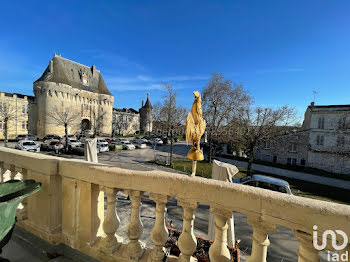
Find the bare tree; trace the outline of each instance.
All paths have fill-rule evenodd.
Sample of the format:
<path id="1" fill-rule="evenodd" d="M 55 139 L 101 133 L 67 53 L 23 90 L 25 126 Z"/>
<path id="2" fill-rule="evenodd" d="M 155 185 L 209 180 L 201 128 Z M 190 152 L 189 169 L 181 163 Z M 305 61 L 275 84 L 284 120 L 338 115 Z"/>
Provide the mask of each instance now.
<path id="1" fill-rule="evenodd" d="M 98 133 L 99 132 L 97 131 L 102 129 L 104 125 L 104 121 L 103 120 L 106 114 L 106 112 L 102 112 L 101 114 L 96 113 L 96 111 L 92 111 L 92 125 L 94 136 L 95 138 Z"/>
<path id="2" fill-rule="evenodd" d="M 254 158 L 254 150 L 260 141 L 266 141 L 274 138 L 279 135 L 285 134 L 285 130 L 295 122 L 295 109 L 285 106 L 275 109 L 267 107 L 255 107 L 249 106 L 240 110 L 231 123 L 231 126 L 237 131 L 233 137 L 233 141 L 237 144 L 242 146 L 245 153 L 248 157 L 247 175 L 251 175 L 251 168 Z"/>
<path id="3" fill-rule="evenodd" d="M 0 108 L 0 122 L 2 122 L 3 126 L 4 144 L 5 147 L 7 147 L 8 137 L 8 133 L 9 125 L 10 121 L 14 120 L 16 117 L 16 109 L 12 106 L 6 103 L 3 103 Z"/>
<path id="4" fill-rule="evenodd" d="M 226 126 L 238 111 L 250 104 L 251 99 L 247 92 L 244 89 L 242 85 L 232 84 L 231 80 L 226 80 L 222 74 L 218 73 L 213 73 L 211 78 L 202 93 L 203 116 L 207 123 L 207 134 L 209 146 L 208 162 L 212 162 L 213 140 L 220 139 L 219 130 Z"/>
<path id="5" fill-rule="evenodd" d="M 72 109 L 73 108 L 67 108 L 62 106 L 60 107 L 55 107 L 52 111 L 48 113 L 48 118 L 51 123 L 59 126 L 63 126 L 65 130 L 65 142 L 66 140 L 65 146 L 65 150 L 68 151 L 68 128 L 71 127 L 78 126 L 80 123 L 81 113 Z"/>
<path id="6" fill-rule="evenodd" d="M 165 83 L 163 85 L 167 93 L 163 98 L 163 104 L 156 104 L 154 109 L 154 113 L 155 119 L 159 121 L 165 128 L 167 132 L 170 137 L 171 142 L 170 149 L 170 164 L 172 164 L 173 153 L 174 129 L 175 129 L 183 124 L 186 118 L 187 110 L 183 107 L 177 105 L 177 92 L 175 91 L 173 86 Z"/>

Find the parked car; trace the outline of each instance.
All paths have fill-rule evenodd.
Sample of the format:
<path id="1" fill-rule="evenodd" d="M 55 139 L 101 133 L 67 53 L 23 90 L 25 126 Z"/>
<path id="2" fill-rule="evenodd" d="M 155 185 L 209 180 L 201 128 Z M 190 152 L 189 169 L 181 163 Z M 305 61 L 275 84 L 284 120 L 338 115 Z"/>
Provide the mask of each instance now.
<path id="1" fill-rule="evenodd" d="M 234 178 L 231 180 L 235 183 L 238 183 L 251 186 L 258 187 L 275 191 L 292 195 L 292 191 L 291 190 L 288 182 L 284 180 L 262 175 L 257 174 L 255 175 L 242 178 Z"/>
<path id="2" fill-rule="evenodd" d="M 108 142 L 104 139 L 98 138 L 97 141 L 97 147 L 98 153 L 102 152 L 106 152 L 110 150 L 109 149 Z"/>
<path id="3" fill-rule="evenodd" d="M 78 147 L 82 144 L 81 142 L 74 138 L 68 138 L 68 149 L 70 152 L 73 148 Z M 66 139 L 64 136 L 61 140 L 61 142 L 65 148 L 66 143 Z"/>
<path id="4" fill-rule="evenodd" d="M 84 155 L 84 148 L 85 144 L 81 143 L 80 146 L 75 146 L 77 147 L 72 148 L 72 153 L 78 155 Z"/>
<path id="5" fill-rule="evenodd" d="M 41 143 L 40 148 L 41 151 L 45 151 L 49 150 L 49 146 L 51 142 L 51 139 L 43 141 L 43 143 Z"/>
<path id="6" fill-rule="evenodd" d="M 36 135 L 28 134 L 22 134 L 24 135 L 19 135 L 16 137 L 16 141 L 25 140 L 27 140 L 38 141 L 39 139 Z"/>
<path id="7" fill-rule="evenodd" d="M 36 152 L 40 152 L 40 147 L 34 141 L 28 140 L 20 140 L 15 146 L 16 149 L 27 151 Z"/>
<path id="8" fill-rule="evenodd" d="M 43 141 L 51 139 L 55 139 L 60 140 L 61 138 L 61 137 L 55 134 L 48 134 L 44 136 Z"/>
<path id="9" fill-rule="evenodd" d="M 159 138 L 155 138 L 156 144 L 159 145 L 163 145 L 164 144 L 163 141 Z"/>
<path id="10" fill-rule="evenodd" d="M 131 150 L 135 149 L 135 145 L 130 142 L 131 141 L 125 140 L 127 141 L 123 141 L 119 142 L 122 144 L 124 150 Z"/>
<path id="11" fill-rule="evenodd" d="M 141 148 L 139 149 L 145 148 L 148 146 L 144 143 L 143 142 L 141 139 L 135 139 L 137 140 L 133 140 L 132 143 L 136 148 Z"/>
<path id="12" fill-rule="evenodd" d="M 62 151 L 64 147 L 60 140 L 56 139 L 50 139 L 45 141 L 41 144 L 41 148 L 42 150 L 55 151 L 56 153 L 60 153 Z"/>

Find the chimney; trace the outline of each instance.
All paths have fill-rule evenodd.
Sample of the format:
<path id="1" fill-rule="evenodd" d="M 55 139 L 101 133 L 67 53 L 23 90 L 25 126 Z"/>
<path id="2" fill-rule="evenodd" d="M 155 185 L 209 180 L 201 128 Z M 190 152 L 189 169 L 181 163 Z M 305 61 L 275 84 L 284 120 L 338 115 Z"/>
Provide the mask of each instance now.
<path id="1" fill-rule="evenodd" d="M 50 60 L 49 65 L 49 70 L 51 74 L 53 71 L 53 60 Z"/>
<path id="2" fill-rule="evenodd" d="M 142 100 L 142 108 L 144 105 L 144 100 Z"/>
<path id="3" fill-rule="evenodd" d="M 150 95 L 148 91 L 147 96 L 148 101 L 149 99 L 149 95 Z"/>

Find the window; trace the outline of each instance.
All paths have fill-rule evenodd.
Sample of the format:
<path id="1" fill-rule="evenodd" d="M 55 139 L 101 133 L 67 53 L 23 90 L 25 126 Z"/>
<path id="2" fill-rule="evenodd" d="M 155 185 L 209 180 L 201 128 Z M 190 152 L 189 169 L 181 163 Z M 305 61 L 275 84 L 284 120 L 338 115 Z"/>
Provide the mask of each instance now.
<path id="1" fill-rule="evenodd" d="M 324 125 L 325 119 L 324 117 L 320 117 L 318 120 L 318 128 L 320 129 L 324 129 Z"/>
<path id="2" fill-rule="evenodd" d="M 266 149 L 270 149 L 270 141 L 263 141 L 263 148 Z"/>
<path id="3" fill-rule="evenodd" d="M 3 127 L 2 121 L 1 120 L 0 123 L 0 131 Z"/>
<path id="4" fill-rule="evenodd" d="M 26 107 L 23 103 L 22 108 L 22 114 L 25 114 L 26 112 Z"/>
<path id="5" fill-rule="evenodd" d="M 322 145 L 323 147 L 324 143 L 324 136 L 322 135 L 317 135 L 316 140 L 316 145 Z"/>
<path id="6" fill-rule="evenodd" d="M 26 124 L 25 122 L 27 121 L 22 121 L 22 130 L 25 130 Z"/>
<path id="7" fill-rule="evenodd" d="M 345 137 L 343 136 L 338 136 L 337 139 L 337 146 L 339 147 L 343 147 L 345 143 Z"/>
<path id="8" fill-rule="evenodd" d="M 26 121 L 26 128 L 28 131 L 28 121 Z"/>
<path id="9" fill-rule="evenodd" d="M 305 166 L 306 161 L 304 160 L 306 159 L 301 159 L 300 161 L 300 165 L 303 166 Z"/>
<path id="10" fill-rule="evenodd" d="M 289 152 L 297 152 L 297 149 L 296 144 L 292 143 L 293 144 L 290 144 L 289 148 Z"/>
<path id="11" fill-rule="evenodd" d="M 341 117 L 338 122 L 339 124 L 338 128 L 341 129 L 346 129 L 346 117 Z"/>

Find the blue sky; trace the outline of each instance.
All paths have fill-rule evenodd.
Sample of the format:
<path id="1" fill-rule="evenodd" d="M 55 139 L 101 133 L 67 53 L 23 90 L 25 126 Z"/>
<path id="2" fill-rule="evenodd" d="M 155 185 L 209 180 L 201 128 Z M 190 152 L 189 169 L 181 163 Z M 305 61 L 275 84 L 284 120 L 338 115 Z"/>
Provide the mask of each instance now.
<path id="1" fill-rule="evenodd" d="M 313 90 L 317 91 L 316 104 L 350 104 L 350 0 L 302 0 L 251 1 L 243 0 L 217 1 L 131 1 L 21 1 L 2 1 L 0 21 L 0 91 L 32 94 L 32 83 L 40 77 L 55 52 L 67 58 L 90 66 L 94 64 L 101 72 L 107 85 L 115 97 L 115 107 L 138 107 L 149 91 L 153 103 L 160 100 L 164 94 L 160 83 L 166 82 L 174 85 L 179 95 L 178 100 L 181 105 L 190 107 L 193 100 L 192 90 L 202 90 L 213 71 L 218 71 L 234 82 L 243 84 L 254 98 L 257 105 L 277 107 L 287 104 L 296 108 L 301 117 L 306 107 L 313 99 Z"/>

